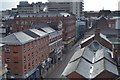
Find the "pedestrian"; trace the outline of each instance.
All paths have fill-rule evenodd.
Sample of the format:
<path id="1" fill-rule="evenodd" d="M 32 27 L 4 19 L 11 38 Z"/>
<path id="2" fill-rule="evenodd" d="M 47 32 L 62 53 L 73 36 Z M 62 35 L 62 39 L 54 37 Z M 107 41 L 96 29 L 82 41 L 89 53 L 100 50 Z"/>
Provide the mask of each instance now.
<path id="1" fill-rule="evenodd" d="M 43 80 L 43 76 L 40 76 L 40 80 Z"/>

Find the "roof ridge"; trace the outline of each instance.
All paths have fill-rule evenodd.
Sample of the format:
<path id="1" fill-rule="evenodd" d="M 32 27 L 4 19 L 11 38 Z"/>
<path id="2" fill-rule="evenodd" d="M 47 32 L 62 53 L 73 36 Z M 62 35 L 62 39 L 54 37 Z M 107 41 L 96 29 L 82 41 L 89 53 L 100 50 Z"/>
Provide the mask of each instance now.
<path id="1" fill-rule="evenodd" d="M 81 56 L 70 62 L 68 63 L 71 63 L 79 59 L 80 58 L 82 58 L 82 56 L 85 50 L 85 48 L 82 49 L 84 49 Z"/>
<path id="2" fill-rule="evenodd" d="M 83 57 L 83 53 L 84 53 L 86 46 L 83 51 L 81 56 L 79 57 L 80 59 L 76 67 L 75 71 L 76 71 L 80 63 L 82 58 L 85 59 Z"/>
<path id="3" fill-rule="evenodd" d="M 22 44 L 20 40 L 18 38 L 15 32 L 14 34 L 13 32 L 14 37 L 15 35 L 16 40 L 18 40 L 20 44 Z M 18 32 L 16 33 L 18 34 Z"/>

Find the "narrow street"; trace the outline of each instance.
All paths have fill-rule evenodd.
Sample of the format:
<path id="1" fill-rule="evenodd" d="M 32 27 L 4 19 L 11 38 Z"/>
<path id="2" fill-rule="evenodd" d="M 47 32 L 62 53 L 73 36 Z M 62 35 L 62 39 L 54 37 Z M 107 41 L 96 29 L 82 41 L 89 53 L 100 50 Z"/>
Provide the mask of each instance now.
<path id="1" fill-rule="evenodd" d="M 45 78 L 60 78 L 62 73 L 67 65 L 69 61 L 73 55 L 76 50 L 79 49 L 78 45 L 80 42 L 79 40 L 71 49 L 67 51 L 68 52 L 63 54 L 63 57 L 62 61 L 56 64 L 53 69 L 49 70 L 48 73 Z"/>

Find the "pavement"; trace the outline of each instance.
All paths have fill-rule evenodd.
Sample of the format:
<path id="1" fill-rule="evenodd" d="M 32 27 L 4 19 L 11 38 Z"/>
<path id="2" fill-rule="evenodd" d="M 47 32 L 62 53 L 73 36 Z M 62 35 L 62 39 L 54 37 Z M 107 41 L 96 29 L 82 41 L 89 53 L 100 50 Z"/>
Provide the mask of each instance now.
<path id="1" fill-rule="evenodd" d="M 73 55 L 76 51 L 78 48 L 79 50 L 79 44 L 81 40 L 79 41 L 70 49 L 65 52 L 67 53 L 63 53 L 62 57 L 62 61 L 58 61 L 56 64 L 52 65 L 52 67 L 47 70 L 49 71 L 46 71 L 43 75 L 42 73 L 44 79 L 45 78 L 60 78 L 62 73 L 63 73 L 63 72 L 69 61 Z"/>

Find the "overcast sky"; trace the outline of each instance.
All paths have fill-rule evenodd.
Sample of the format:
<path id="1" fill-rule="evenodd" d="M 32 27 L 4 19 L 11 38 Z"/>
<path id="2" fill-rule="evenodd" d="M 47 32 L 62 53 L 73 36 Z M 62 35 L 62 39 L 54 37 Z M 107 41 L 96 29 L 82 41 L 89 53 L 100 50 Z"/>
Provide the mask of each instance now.
<path id="1" fill-rule="evenodd" d="M 84 11 L 98 11 L 102 9 L 109 10 L 118 10 L 118 3 L 120 0 L 84 0 Z M 3 10 L 7 9 L 16 8 L 16 5 L 20 4 L 19 3 L 19 1 L 22 1 L 20 0 L 0 0 L 0 11 Z M 46 2 L 48 0 L 27 0 L 28 1 L 29 3 L 42 1 L 42 2 Z M 26 0 L 22 0 L 23 1 L 27 1 Z"/>

